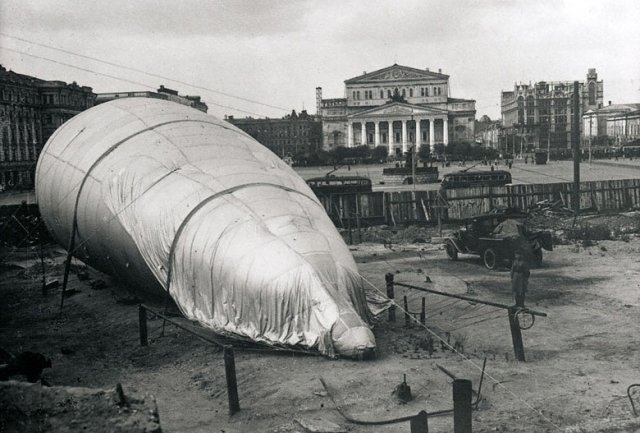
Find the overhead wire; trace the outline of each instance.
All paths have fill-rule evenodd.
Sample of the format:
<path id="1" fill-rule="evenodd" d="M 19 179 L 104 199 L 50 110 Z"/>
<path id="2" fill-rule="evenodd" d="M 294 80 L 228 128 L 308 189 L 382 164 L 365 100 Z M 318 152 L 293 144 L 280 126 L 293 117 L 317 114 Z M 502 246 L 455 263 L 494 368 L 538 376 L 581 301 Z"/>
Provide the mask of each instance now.
<path id="1" fill-rule="evenodd" d="M 92 56 L 85 55 L 58 47 L 37 42 L 32 41 L 21 37 L 0 32 L 0 36 L 4 36 L 13 39 L 37 46 L 57 51 L 89 60 L 124 69 L 130 71 L 139 73 L 164 80 L 170 81 L 197 89 L 211 92 L 224 96 L 267 107 L 289 112 L 290 109 L 254 100 L 218 90 L 202 86 L 197 85 L 173 78 L 150 72 L 140 69 L 102 59 Z"/>
<path id="2" fill-rule="evenodd" d="M 125 82 L 142 86 L 155 90 L 155 87 L 150 85 L 129 79 L 101 72 L 86 68 L 38 55 L 0 45 L 0 51 L 2 49 L 35 58 L 47 61 L 64 66 L 80 70 L 86 72 Z M 208 104 L 214 105 L 220 107 L 266 118 L 266 115 L 241 109 L 235 107 L 217 103 L 209 100 Z"/>

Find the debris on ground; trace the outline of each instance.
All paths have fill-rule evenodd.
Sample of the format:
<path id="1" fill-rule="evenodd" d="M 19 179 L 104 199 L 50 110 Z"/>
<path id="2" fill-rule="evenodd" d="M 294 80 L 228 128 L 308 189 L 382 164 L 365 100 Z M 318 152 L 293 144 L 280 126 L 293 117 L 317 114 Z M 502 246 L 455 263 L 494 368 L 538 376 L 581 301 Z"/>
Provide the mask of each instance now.
<path id="1" fill-rule="evenodd" d="M 119 432 L 136 433 L 160 433 L 161 429 L 158 413 L 154 397 L 149 396 L 139 397 L 134 392 L 126 390 L 127 405 L 121 405 L 121 396 L 116 389 L 96 389 L 73 387 L 43 387 L 38 384 L 30 384 L 22 382 L 9 381 L 0 383 L 0 421 L 3 431 L 21 433 L 32 433 L 44 431 L 69 432 L 85 431 L 95 433 Z"/>

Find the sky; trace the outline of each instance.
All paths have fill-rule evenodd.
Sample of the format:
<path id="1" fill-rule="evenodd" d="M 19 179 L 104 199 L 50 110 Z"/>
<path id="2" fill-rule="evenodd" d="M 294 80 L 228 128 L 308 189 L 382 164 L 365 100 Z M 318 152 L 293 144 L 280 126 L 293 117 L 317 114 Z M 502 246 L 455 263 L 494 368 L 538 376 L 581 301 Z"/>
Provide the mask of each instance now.
<path id="1" fill-rule="evenodd" d="M 315 113 L 316 87 L 322 87 L 324 99 L 344 97 L 344 80 L 396 64 L 423 69 L 439 70 L 450 76 L 450 97 L 476 99 L 477 119 L 486 114 L 494 120 L 500 117 L 500 91 L 513 89 L 515 82 L 584 80 L 588 68 L 595 68 L 604 83 L 604 100 L 616 103 L 640 102 L 640 0 L 514 1 L 482 0 L 301 0 L 297 1 L 223 0 L 80 0 L 1 0 L 0 5 L 0 63 L 7 69 L 49 80 L 62 80 L 92 87 L 96 93 L 156 89 L 162 84 L 184 94 L 201 95 L 214 116 L 282 117 L 293 109 Z"/>

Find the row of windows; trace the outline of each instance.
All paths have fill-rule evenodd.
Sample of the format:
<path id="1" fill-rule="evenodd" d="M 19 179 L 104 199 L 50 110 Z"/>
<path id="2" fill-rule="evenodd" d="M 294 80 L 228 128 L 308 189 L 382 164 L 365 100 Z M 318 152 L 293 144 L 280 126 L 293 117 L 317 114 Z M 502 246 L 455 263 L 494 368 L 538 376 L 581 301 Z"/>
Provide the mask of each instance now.
<path id="1" fill-rule="evenodd" d="M 26 128 L 26 134 L 24 129 L 20 129 L 15 125 L 9 125 L 9 127 L 5 126 L 2 130 L 1 138 L 2 138 L 1 144 L 17 146 L 19 144 L 31 144 L 36 141 L 31 128 Z M 10 141 L 9 136 L 12 136 Z"/>
<path id="2" fill-rule="evenodd" d="M 567 115 L 558 115 L 554 116 L 550 114 L 544 113 L 541 112 L 538 117 L 540 123 L 548 123 L 550 118 L 555 118 L 555 123 L 559 124 L 563 124 L 567 122 Z M 518 123 L 524 124 L 524 118 L 525 120 L 524 112 L 518 112 Z M 526 116 L 526 124 L 535 124 L 535 116 Z"/>
<path id="3" fill-rule="evenodd" d="M 414 88 L 397 88 L 393 89 L 386 89 L 386 97 L 389 98 L 396 92 L 403 97 L 414 97 Z M 426 97 L 430 96 L 430 88 L 432 96 L 438 96 L 442 95 L 442 87 L 438 86 L 430 87 L 420 87 L 420 97 Z M 362 94 L 360 90 L 354 90 L 351 97 L 355 100 L 361 100 L 361 95 L 364 100 L 370 100 L 374 99 L 373 90 L 362 90 Z M 385 90 L 381 89 L 379 92 L 379 99 L 385 99 Z"/>
<path id="4" fill-rule="evenodd" d="M 1 92 L 2 100 L 4 101 L 25 104 L 34 104 L 55 105 L 59 103 L 61 105 L 69 105 L 80 108 L 88 108 L 90 105 L 89 101 L 80 95 L 74 94 L 69 95 L 63 94 L 43 94 L 41 97 L 33 92 L 18 91 L 8 90 L 4 87 Z"/>
<path id="5" fill-rule="evenodd" d="M 9 146 L 3 146 L 3 150 L 0 154 L 0 161 L 33 161 L 37 159 L 38 155 L 38 150 L 32 147 L 26 146 L 18 148 L 14 148 Z"/>

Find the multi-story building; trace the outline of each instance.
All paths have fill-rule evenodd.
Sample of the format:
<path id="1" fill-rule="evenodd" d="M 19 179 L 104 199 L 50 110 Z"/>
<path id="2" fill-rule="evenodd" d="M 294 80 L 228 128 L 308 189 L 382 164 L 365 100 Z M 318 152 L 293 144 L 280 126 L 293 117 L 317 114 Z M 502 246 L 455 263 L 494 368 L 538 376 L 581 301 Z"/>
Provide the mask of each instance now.
<path id="1" fill-rule="evenodd" d="M 247 133 L 282 158 L 295 158 L 303 155 L 307 156 L 318 151 L 321 143 L 321 124 L 315 117 L 308 114 L 306 110 L 302 110 L 299 115 L 293 110 L 291 114 L 279 119 L 258 119 L 250 117 L 237 119 L 232 116 L 224 116 L 226 120 Z"/>
<path id="2" fill-rule="evenodd" d="M 440 71 L 436 72 L 394 64 L 388 67 L 345 80 L 345 98 L 323 99 L 321 89 L 316 89 L 321 108 L 323 149 L 328 150 L 341 146 L 347 147 L 364 146 L 387 146 L 389 155 L 400 155 L 406 153 L 409 146 L 428 146 L 434 154 L 438 145 L 445 145 L 452 141 L 474 142 L 475 100 L 453 98 L 449 96 L 449 76 Z"/>
<path id="3" fill-rule="evenodd" d="M 70 84 L 60 81 L 47 81 L 30 76 L 16 73 L 0 66 L 0 190 L 11 188 L 29 188 L 33 186 L 36 161 L 44 144 L 57 128 L 73 116 L 94 105 L 95 96 L 91 88 L 74 83 Z"/>
<path id="4" fill-rule="evenodd" d="M 484 116 L 480 121 L 476 122 L 475 131 L 475 142 L 484 148 L 489 149 L 499 149 L 500 135 L 502 129 L 501 120 L 492 121 Z"/>
<path id="5" fill-rule="evenodd" d="M 640 109 L 633 111 L 629 111 L 612 116 L 606 119 L 607 129 L 607 134 L 613 141 L 616 145 L 625 145 L 629 144 L 640 145 Z"/>
<path id="6" fill-rule="evenodd" d="M 609 137 L 607 130 L 608 118 L 617 117 L 635 111 L 640 110 L 640 103 L 622 104 L 612 104 L 609 100 L 609 104 L 601 108 L 585 112 L 582 117 L 582 123 L 583 139 L 585 142 L 589 140 L 605 138 Z M 602 140 L 598 140 L 600 143 Z"/>
<path id="7" fill-rule="evenodd" d="M 109 93 L 102 93 L 98 94 L 95 103 L 96 105 L 116 99 L 131 97 L 142 97 L 162 99 L 167 100 L 195 108 L 206 113 L 208 110 L 208 106 L 202 101 L 200 96 L 181 95 L 175 90 L 167 88 L 163 85 L 161 85 L 156 92 L 150 91 L 115 92 Z"/>
<path id="8" fill-rule="evenodd" d="M 512 145 L 505 149 L 507 153 L 519 153 L 539 148 L 549 149 L 552 154 L 560 154 L 567 153 L 571 145 L 571 127 L 573 87 L 573 81 L 541 81 L 534 84 L 516 84 L 513 91 L 503 91 L 501 95 L 501 112 L 505 138 L 504 142 Z M 603 100 L 603 81 L 599 80 L 595 69 L 589 69 L 585 81 L 579 82 L 579 116 L 588 111 L 601 108 Z"/>

